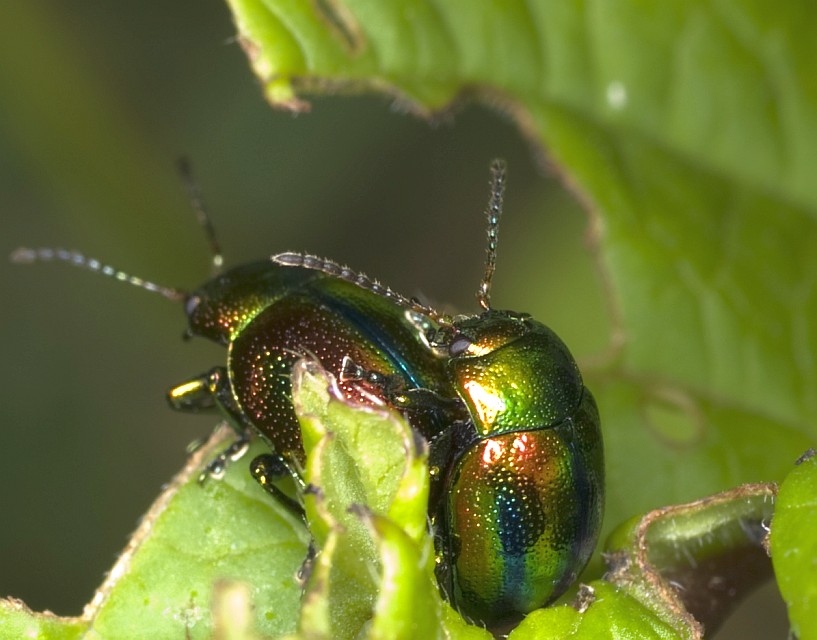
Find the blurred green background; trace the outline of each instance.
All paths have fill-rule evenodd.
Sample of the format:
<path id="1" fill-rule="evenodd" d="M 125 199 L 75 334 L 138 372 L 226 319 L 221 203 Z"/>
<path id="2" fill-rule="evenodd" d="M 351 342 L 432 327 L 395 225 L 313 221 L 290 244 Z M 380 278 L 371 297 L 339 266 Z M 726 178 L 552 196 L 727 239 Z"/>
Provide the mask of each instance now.
<path id="1" fill-rule="evenodd" d="M 404 107 L 383 96 L 323 98 L 313 101 L 313 113 L 297 116 L 269 109 L 237 43 L 226 4 L 183 0 L 172 3 L 34 0 L 0 5 L 0 233 L 0 249 L 7 254 L 19 246 L 58 246 L 79 250 L 142 277 L 182 288 L 194 287 L 209 276 L 208 251 L 174 166 L 180 154 L 190 157 L 230 265 L 286 250 L 306 250 L 350 264 L 408 295 L 416 295 L 451 310 L 475 311 L 474 292 L 481 275 L 489 161 L 498 155 L 507 159 L 510 171 L 493 304 L 530 312 L 553 327 L 580 358 L 600 352 L 609 339 L 603 285 L 585 238 L 586 214 L 506 116 L 473 105 L 431 124 L 406 113 Z M 4 363 L 1 402 L 4 453 L 0 473 L 4 527 L 0 531 L 0 596 L 15 595 L 35 609 L 78 615 L 160 488 L 184 463 L 186 443 L 209 432 L 212 419 L 171 413 L 163 399 L 167 387 L 224 361 L 224 350 L 201 341 L 183 343 L 184 316 L 165 299 L 63 265 L 45 264 L 23 267 L 0 261 Z"/>

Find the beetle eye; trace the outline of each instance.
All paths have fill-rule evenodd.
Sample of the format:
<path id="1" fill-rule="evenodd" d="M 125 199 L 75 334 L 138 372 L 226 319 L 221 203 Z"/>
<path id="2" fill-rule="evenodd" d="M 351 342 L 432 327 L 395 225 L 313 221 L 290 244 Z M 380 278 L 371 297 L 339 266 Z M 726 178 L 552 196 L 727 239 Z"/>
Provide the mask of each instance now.
<path id="1" fill-rule="evenodd" d="M 192 316 L 192 315 L 201 302 L 201 297 L 194 295 L 187 297 L 185 304 L 185 312 L 188 317 Z"/>
<path id="2" fill-rule="evenodd" d="M 449 355 L 452 357 L 456 357 L 463 354 L 465 352 L 471 347 L 473 343 L 469 339 L 462 335 L 458 335 L 449 345 Z"/>

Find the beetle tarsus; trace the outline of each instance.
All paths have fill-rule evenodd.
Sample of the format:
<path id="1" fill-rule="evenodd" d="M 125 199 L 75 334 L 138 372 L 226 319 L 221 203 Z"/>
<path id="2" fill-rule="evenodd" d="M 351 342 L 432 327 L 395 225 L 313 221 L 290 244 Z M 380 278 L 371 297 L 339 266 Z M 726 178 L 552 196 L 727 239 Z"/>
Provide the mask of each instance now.
<path id="1" fill-rule="evenodd" d="M 276 483 L 288 477 L 292 478 L 299 491 L 303 492 L 304 483 L 299 474 L 295 472 L 281 455 L 275 453 L 261 454 L 252 460 L 250 467 L 251 473 L 256 481 L 285 508 L 296 517 L 300 519 L 305 519 L 304 507 L 296 500 L 290 497 L 279 488 Z"/>
<path id="2" fill-rule="evenodd" d="M 208 478 L 221 479 L 224 475 L 229 464 L 238 460 L 243 457 L 248 449 L 252 437 L 249 428 L 240 433 L 237 439 L 233 442 L 211 461 L 206 466 L 199 476 L 198 480 L 200 484 L 204 484 Z"/>

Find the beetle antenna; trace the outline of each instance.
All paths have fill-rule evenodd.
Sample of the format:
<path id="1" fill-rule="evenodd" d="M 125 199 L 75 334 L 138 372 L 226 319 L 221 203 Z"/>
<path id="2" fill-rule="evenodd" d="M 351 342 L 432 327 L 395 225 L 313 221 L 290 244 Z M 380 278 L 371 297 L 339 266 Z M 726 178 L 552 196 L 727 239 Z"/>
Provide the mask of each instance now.
<path id="1" fill-rule="evenodd" d="M 210 217 L 202 197 L 201 190 L 193 175 L 190 162 L 187 157 L 183 156 L 178 159 L 177 167 L 182 180 L 188 192 L 193 209 L 199 224 L 203 230 L 210 248 L 212 263 L 211 268 L 213 276 L 220 275 L 223 265 L 223 254 Z"/>
<path id="2" fill-rule="evenodd" d="M 182 301 L 187 297 L 187 293 L 181 290 L 160 285 L 126 273 L 113 267 L 106 265 L 95 259 L 86 257 L 80 253 L 59 248 L 43 248 L 33 249 L 22 247 L 14 251 L 10 257 L 12 262 L 20 264 L 29 264 L 35 262 L 62 261 L 78 267 L 84 268 L 152 292 L 158 293 L 173 301 Z"/>
<path id="3" fill-rule="evenodd" d="M 491 196 L 486 211 L 486 215 L 488 220 L 485 270 L 476 295 L 479 304 L 485 311 L 490 310 L 490 290 L 496 262 L 498 227 L 502 212 L 503 199 L 506 181 L 506 165 L 504 159 L 495 159 L 491 165 Z"/>
<path id="4" fill-rule="evenodd" d="M 445 314 L 441 314 L 429 306 L 422 304 L 415 298 L 408 298 L 379 283 L 379 282 L 360 272 L 356 272 L 331 260 L 304 253 L 294 252 L 284 252 L 272 256 L 271 260 L 279 265 L 301 267 L 317 271 L 352 283 L 366 290 L 388 299 L 402 307 L 416 312 L 427 317 L 441 325 L 452 325 L 452 319 Z"/>

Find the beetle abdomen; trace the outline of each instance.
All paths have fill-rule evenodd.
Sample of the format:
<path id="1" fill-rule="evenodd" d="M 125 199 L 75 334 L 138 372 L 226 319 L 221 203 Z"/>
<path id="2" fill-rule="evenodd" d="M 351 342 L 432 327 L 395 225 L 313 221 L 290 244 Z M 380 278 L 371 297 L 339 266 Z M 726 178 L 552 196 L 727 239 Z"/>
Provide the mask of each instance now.
<path id="1" fill-rule="evenodd" d="M 231 344 L 228 365 L 232 390 L 241 408 L 255 427 L 271 441 L 277 452 L 288 458 L 303 461 L 303 450 L 300 432 L 292 406 L 290 373 L 294 362 L 305 356 L 316 357 L 324 368 L 338 378 L 338 386 L 348 399 L 362 403 L 389 402 L 388 391 L 383 385 L 359 379 L 345 381 L 340 375 L 345 358 L 350 359 L 364 370 L 391 377 L 406 389 L 429 388 L 449 397 L 453 392 L 447 386 L 441 363 L 422 345 L 417 330 L 405 318 L 403 310 L 390 304 L 383 304 L 382 298 L 349 283 L 328 279 L 315 279 L 302 288 L 289 291 L 258 314 Z M 421 432 L 424 425 L 412 423 Z"/>
<path id="2" fill-rule="evenodd" d="M 448 508 L 448 529 L 459 534 L 451 555 L 456 598 L 464 612 L 480 619 L 500 619 L 514 612 L 527 612 L 555 599 L 573 582 L 588 560 L 598 534 L 603 500 L 603 464 L 601 460 L 601 437 L 595 404 L 589 392 L 585 390 L 581 406 L 575 415 L 556 427 L 507 433 L 480 441 L 464 453 L 451 480 Z"/>

